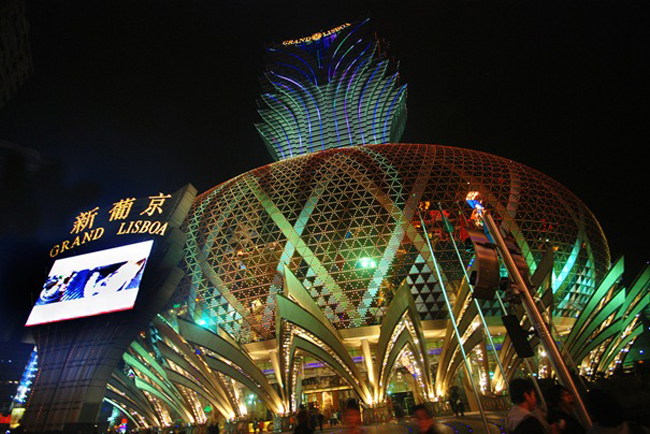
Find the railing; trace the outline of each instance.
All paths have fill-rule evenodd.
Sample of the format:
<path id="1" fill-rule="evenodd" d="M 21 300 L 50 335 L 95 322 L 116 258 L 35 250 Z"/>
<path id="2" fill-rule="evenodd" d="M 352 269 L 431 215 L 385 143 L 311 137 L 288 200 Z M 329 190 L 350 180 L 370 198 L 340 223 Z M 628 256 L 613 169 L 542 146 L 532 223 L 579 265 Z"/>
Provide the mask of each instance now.
<path id="1" fill-rule="evenodd" d="M 449 416 L 453 414 L 450 404 L 447 402 L 439 401 L 437 402 L 431 402 L 427 404 L 431 413 L 434 417 Z"/>
<path id="2" fill-rule="evenodd" d="M 369 424 L 380 423 L 388 421 L 393 418 L 392 412 L 388 408 L 386 404 L 380 406 L 368 408 L 362 408 L 362 419 L 364 424 Z"/>
<path id="3" fill-rule="evenodd" d="M 481 402 L 485 411 L 507 411 L 511 408 L 512 404 L 508 396 L 496 396 L 492 397 L 488 396 L 481 396 Z"/>

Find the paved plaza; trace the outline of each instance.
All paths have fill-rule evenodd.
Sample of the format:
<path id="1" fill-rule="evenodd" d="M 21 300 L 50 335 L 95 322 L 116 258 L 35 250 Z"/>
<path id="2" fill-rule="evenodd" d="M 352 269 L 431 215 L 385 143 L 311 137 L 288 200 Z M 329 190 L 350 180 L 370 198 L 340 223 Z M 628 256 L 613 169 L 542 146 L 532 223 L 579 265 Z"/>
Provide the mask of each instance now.
<path id="1" fill-rule="evenodd" d="M 465 417 L 451 417 L 437 418 L 438 426 L 440 430 L 446 434 L 484 433 L 485 431 L 479 412 L 467 412 Z M 417 434 L 417 428 L 410 422 L 409 418 L 402 421 L 385 423 L 374 425 L 363 425 L 364 434 Z M 493 412 L 488 412 L 487 416 L 490 427 L 490 434 L 496 434 L 505 433 L 505 414 Z M 342 426 L 324 427 L 322 434 L 347 434 L 352 429 L 344 425 Z M 313 434 L 318 434 L 322 431 L 316 430 Z"/>

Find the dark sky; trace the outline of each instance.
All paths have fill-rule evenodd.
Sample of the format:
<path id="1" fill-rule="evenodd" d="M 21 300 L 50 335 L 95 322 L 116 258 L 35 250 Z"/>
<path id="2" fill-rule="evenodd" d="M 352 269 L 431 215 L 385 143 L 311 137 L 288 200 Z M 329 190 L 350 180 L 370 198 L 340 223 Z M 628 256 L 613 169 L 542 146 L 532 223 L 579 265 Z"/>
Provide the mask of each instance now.
<path id="1" fill-rule="evenodd" d="M 390 55 L 400 62 L 401 79 L 408 84 L 408 122 L 402 142 L 454 145 L 485 151 L 529 165 L 558 180 L 580 197 L 595 214 L 609 240 L 613 259 L 625 253 L 630 281 L 649 257 L 641 243 L 647 242 L 645 192 L 648 187 L 646 159 L 640 155 L 647 146 L 648 128 L 647 58 L 648 18 L 642 1 L 599 0 L 503 1 L 431 0 L 382 3 L 345 1 L 320 2 L 115 0 L 111 1 L 26 0 L 35 73 L 0 111 L 0 138 L 39 152 L 43 170 L 21 183 L 5 168 L 2 177 L 16 183 L 0 197 L 5 211 L 0 262 L 1 318 L 20 323 L 48 271 L 47 250 L 68 232 L 73 217 L 89 205 L 106 205 L 116 198 L 174 191 L 190 181 L 201 192 L 243 172 L 272 162 L 254 128 L 264 44 L 309 35 L 370 13 L 381 35 L 390 42 Z"/>

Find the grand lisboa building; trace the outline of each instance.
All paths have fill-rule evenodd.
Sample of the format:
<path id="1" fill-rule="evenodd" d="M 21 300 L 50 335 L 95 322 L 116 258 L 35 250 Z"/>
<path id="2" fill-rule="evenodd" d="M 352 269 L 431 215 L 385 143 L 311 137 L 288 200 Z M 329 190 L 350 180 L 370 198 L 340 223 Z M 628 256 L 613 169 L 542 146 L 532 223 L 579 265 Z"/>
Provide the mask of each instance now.
<path id="1" fill-rule="evenodd" d="M 266 431 L 290 430 L 290 417 L 302 403 L 332 419 L 352 398 L 362 406 L 364 421 L 384 421 L 409 411 L 415 403 L 424 403 L 439 414 L 449 414 L 446 397 L 455 390 L 471 409 L 503 410 L 510 405 L 506 384 L 515 376 L 550 377 L 552 367 L 537 336 L 525 338 L 535 353 L 526 363 L 502 317 L 513 317 L 524 334 L 533 326 L 514 293 L 508 269 L 501 263 L 494 297 L 472 298 L 473 275 L 480 267 L 470 233 L 488 233 L 482 215 L 489 214 L 533 280 L 529 289 L 572 369 L 584 375 L 611 374 L 643 329 L 638 315 L 648 306 L 649 271 L 627 288 L 622 285 L 623 260 L 612 263 L 606 237 L 591 211 L 563 185 L 528 166 L 480 151 L 439 145 L 398 143 L 406 122 L 406 88 L 367 18 L 304 37 L 268 46 L 257 128 L 275 162 L 240 175 L 188 200 L 184 218 L 179 218 L 178 277 L 170 288 L 139 334 L 107 374 L 92 409 L 79 397 L 80 417 L 71 422 L 92 421 L 102 401 L 140 428 L 227 421 L 227 432 L 248 432 L 247 421 L 263 419 Z M 34 430 L 61 426 L 74 413 L 61 406 L 57 421 L 46 414 L 51 401 L 43 391 L 38 397 L 41 407 L 27 410 Z M 93 324 L 104 331 L 101 317 Z"/>
<path id="2" fill-rule="evenodd" d="M 626 292 L 617 286 L 622 266 L 611 267 L 608 243 L 592 212 L 573 194 L 553 179 L 514 161 L 474 150 L 436 145 L 398 143 L 406 121 L 406 85 L 399 82 L 399 73 L 367 18 L 309 36 L 268 46 L 259 110 L 262 121 L 255 126 L 275 162 L 233 178 L 197 196 L 182 227 L 187 237 L 181 266 L 185 274 L 164 312 L 154 323 L 155 333 L 140 343 L 169 364 L 174 376 L 165 379 L 182 390 L 175 406 L 187 401 L 185 391 L 206 395 L 205 380 L 200 388 L 188 380 L 204 369 L 203 376 L 217 378 L 211 401 L 225 419 L 291 415 L 302 402 L 330 417 L 353 397 L 363 406 L 365 420 L 385 420 L 424 401 L 443 414 L 447 395 L 456 388 L 472 408 L 503 409 L 509 406 L 507 382 L 516 375 L 549 376 L 551 367 L 536 337 L 530 340 L 536 352 L 535 363 L 523 363 L 500 317 L 515 314 L 524 330 L 532 326 L 520 306 L 513 301 L 507 284 L 500 287 L 497 296 L 474 304 L 467 276 L 477 266 L 468 231 L 482 227 L 476 204 L 490 214 L 502 232 L 517 245 L 524 263 L 537 283 L 534 294 L 546 319 L 552 318 L 554 336 L 574 357 L 582 373 L 609 372 L 638 333 L 640 323 L 631 315 L 647 304 L 638 287 Z M 155 369 L 132 348 L 130 361 L 139 360 L 143 369 L 134 369 L 141 382 L 156 388 Z M 115 393 L 127 382 L 109 383 L 109 395 L 126 409 L 138 407 Z M 481 391 L 472 395 L 471 379 Z M 508 273 L 503 265 L 500 272 L 506 282 Z M 202 414 L 186 421 L 206 420 Z M 602 313 L 616 311 L 616 317 Z"/>

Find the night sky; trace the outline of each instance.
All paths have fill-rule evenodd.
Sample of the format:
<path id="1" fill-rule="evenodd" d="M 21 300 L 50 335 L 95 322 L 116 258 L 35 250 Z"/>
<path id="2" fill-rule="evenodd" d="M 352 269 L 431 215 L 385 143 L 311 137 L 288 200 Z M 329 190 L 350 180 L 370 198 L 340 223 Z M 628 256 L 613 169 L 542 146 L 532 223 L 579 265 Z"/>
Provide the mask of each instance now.
<path id="1" fill-rule="evenodd" d="M 200 193 L 238 174 L 272 162 L 252 123 L 259 120 L 256 110 L 265 44 L 306 36 L 370 14 L 381 36 L 390 43 L 389 56 L 400 62 L 401 80 L 408 84 L 408 122 L 402 142 L 452 145 L 489 152 L 534 167 L 565 185 L 586 203 L 600 222 L 609 241 L 613 260 L 625 253 L 629 283 L 649 257 L 642 243 L 649 241 L 646 226 L 647 157 L 641 157 L 648 138 L 647 47 L 649 18 L 642 1 L 467 1 L 463 0 L 401 1 L 379 6 L 378 2 L 329 1 L 321 2 L 116 0 L 112 1 L 26 0 L 34 74 L 0 111 L 0 138 L 40 153 L 38 170 L 24 171 L 19 163 L 3 164 L 0 227 L 0 329 L 19 337 L 22 323 L 49 269 L 48 248 L 67 236 L 74 216 L 90 207 L 108 205 L 118 198 L 174 191 L 191 182 Z"/>

